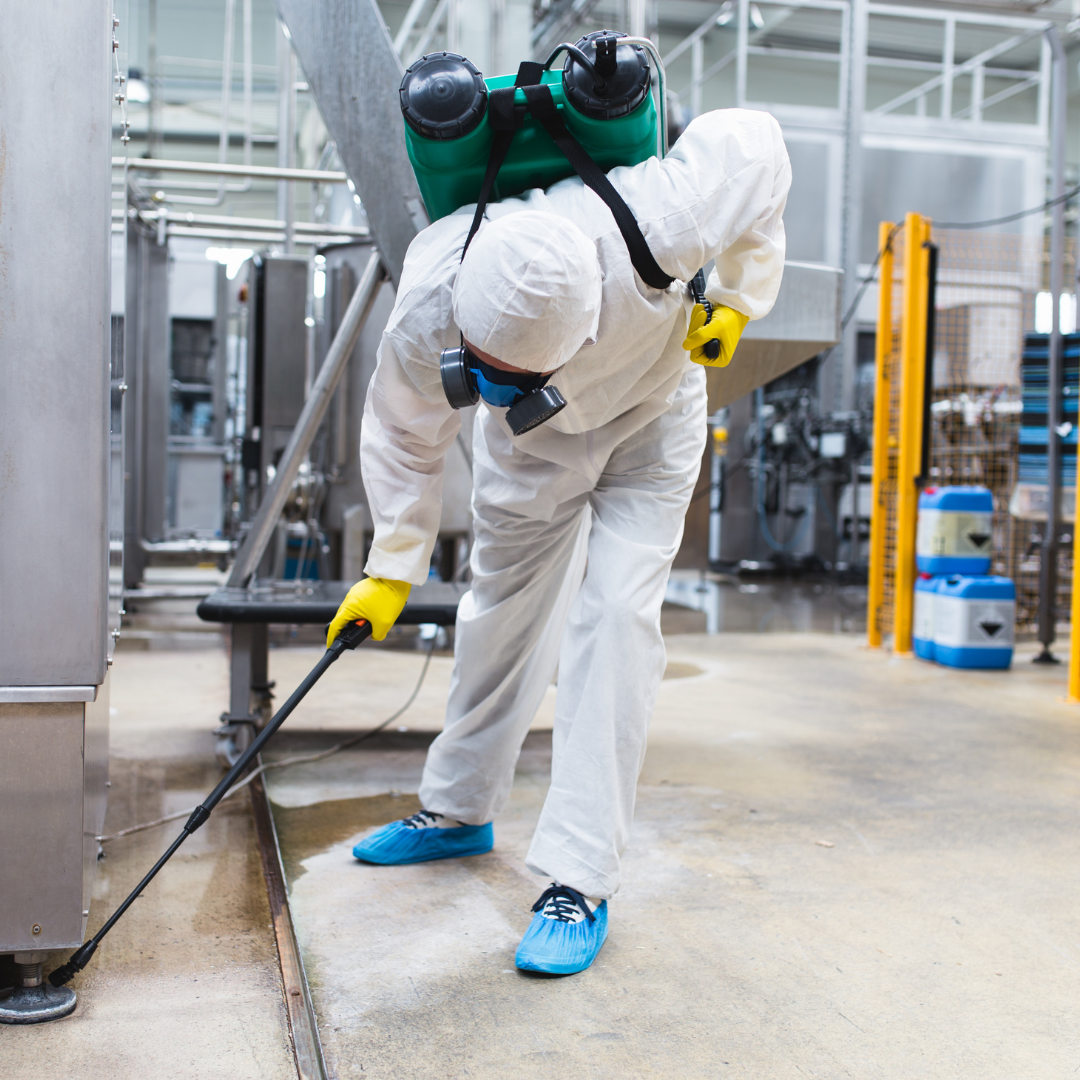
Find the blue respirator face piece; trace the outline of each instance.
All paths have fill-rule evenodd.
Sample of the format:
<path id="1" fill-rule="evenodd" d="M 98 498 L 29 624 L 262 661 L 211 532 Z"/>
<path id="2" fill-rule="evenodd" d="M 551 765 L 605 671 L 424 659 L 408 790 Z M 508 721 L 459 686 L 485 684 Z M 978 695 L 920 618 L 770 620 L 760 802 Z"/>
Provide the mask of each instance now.
<path id="1" fill-rule="evenodd" d="M 550 377 L 546 375 L 534 376 L 522 375 L 500 371 L 469 353 L 466 363 L 475 380 L 481 398 L 489 404 L 498 407 L 512 407 L 528 394 L 540 389 L 545 385 Z"/>
<path id="2" fill-rule="evenodd" d="M 457 410 L 477 404 L 480 399 L 497 408 L 508 408 L 506 419 L 515 437 L 545 422 L 566 406 L 566 402 L 557 388 L 546 385 L 551 376 L 502 371 L 480 360 L 463 343 L 459 348 L 443 350 L 440 361 L 440 373 L 444 392 L 450 405 Z"/>

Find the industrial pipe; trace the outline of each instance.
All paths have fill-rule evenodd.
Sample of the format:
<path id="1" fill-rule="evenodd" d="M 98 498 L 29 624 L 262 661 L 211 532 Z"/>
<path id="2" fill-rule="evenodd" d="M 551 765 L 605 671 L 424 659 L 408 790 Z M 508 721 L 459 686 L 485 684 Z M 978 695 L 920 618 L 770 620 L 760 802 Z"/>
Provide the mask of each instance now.
<path id="1" fill-rule="evenodd" d="M 156 227 L 156 223 L 163 217 L 170 225 L 205 227 L 225 229 L 284 231 L 285 223 L 277 219 L 237 217 L 222 215 L 199 214 L 192 212 L 173 212 L 164 209 L 156 211 L 141 211 L 138 216 L 151 227 Z M 298 233 L 305 233 L 321 236 L 342 236 L 366 239 L 370 237 L 370 230 L 365 226 L 354 226 L 334 225 L 328 222 L 296 222 L 294 227 Z M 125 211 L 114 207 L 111 218 L 115 221 L 124 221 Z"/>
<path id="2" fill-rule="evenodd" d="M 328 183 L 346 183 L 349 177 L 343 172 L 275 167 L 157 159 L 138 159 L 132 160 L 122 157 L 112 157 L 112 164 L 115 168 L 127 166 L 130 171 L 185 172 L 213 175 L 233 176 L 272 180 L 291 180 Z"/>

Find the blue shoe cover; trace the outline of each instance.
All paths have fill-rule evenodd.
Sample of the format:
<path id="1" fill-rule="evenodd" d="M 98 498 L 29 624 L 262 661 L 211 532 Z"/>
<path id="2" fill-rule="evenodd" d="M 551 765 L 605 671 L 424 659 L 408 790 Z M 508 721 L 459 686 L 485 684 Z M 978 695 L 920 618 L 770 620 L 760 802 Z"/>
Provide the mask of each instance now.
<path id="1" fill-rule="evenodd" d="M 353 854 L 358 860 L 383 865 L 403 865 L 434 860 L 479 855 L 490 851 L 493 846 L 493 829 L 491 823 L 478 826 L 463 825 L 449 828 L 415 828 L 408 826 L 403 819 L 382 827 L 354 847 Z"/>
<path id="2" fill-rule="evenodd" d="M 594 961 L 606 939 L 608 928 L 608 917 L 606 899 L 592 913 L 581 894 L 570 888 L 553 884 L 539 899 L 532 909 L 536 912 L 517 950 L 516 965 L 518 969 L 556 974 L 572 974 L 588 968 Z M 575 906 L 589 915 L 579 922 L 570 921 L 569 916 Z M 553 907 L 557 917 L 549 917 L 544 914 L 547 907 Z"/>

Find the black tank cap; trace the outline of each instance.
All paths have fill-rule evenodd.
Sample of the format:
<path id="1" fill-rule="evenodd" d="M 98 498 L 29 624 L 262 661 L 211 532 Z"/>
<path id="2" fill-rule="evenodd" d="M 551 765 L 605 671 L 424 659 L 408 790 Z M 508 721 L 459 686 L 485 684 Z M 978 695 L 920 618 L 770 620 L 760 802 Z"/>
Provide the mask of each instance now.
<path id="1" fill-rule="evenodd" d="M 400 104 L 405 119 L 411 128 L 423 137 L 436 140 L 453 140 L 468 134 L 480 124 L 486 109 L 487 89 L 481 74 L 469 60 L 458 54 L 446 51 L 422 56 L 406 70 L 399 91 Z"/>
<path id="2" fill-rule="evenodd" d="M 609 42 L 611 37 L 622 38 L 628 36 L 620 32 L 602 30 L 588 34 L 575 44 L 594 62 L 605 79 L 606 85 L 602 90 L 598 89 L 591 74 L 568 53 L 563 69 L 563 86 L 567 99 L 576 110 L 593 119 L 614 119 L 628 114 L 638 107 L 648 94 L 650 85 L 650 69 L 645 51 L 639 46 L 617 44 L 612 58 Z M 600 56 L 597 55 L 597 40 L 601 40 Z"/>

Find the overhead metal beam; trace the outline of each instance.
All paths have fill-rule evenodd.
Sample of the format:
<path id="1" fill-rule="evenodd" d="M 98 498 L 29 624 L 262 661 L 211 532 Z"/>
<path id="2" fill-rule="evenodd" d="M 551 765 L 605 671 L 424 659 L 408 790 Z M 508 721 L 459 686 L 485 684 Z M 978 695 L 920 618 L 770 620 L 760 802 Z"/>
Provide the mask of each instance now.
<path id="1" fill-rule="evenodd" d="M 669 52 L 663 59 L 665 66 L 669 65 L 713 29 L 717 26 L 717 19 L 724 10 L 725 4 L 720 4 L 698 27 L 685 37 L 675 46 Z"/>
<path id="2" fill-rule="evenodd" d="M 424 54 L 443 21 L 448 18 L 449 0 L 439 0 L 431 14 L 425 27 L 417 41 L 410 51 L 411 57 L 410 61 Z M 401 54 L 403 59 L 405 54 Z"/>
<path id="3" fill-rule="evenodd" d="M 534 58 L 545 61 L 552 47 L 563 39 L 566 34 L 581 20 L 586 19 L 599 0 L 563 0 L 552 5 L 535 27 L 532 34 Z"/>
<path id="4" fill-rule="evenodd" d="M 393 42 L 394 47 L 400 56 L 404 55 L 405 47 L 417 24 L 421 14 L 429 0 L 412 0 L 401 26 Z"/>
<path id="5" fill-rule="evenodd" d="M 398 92 L 404 69 L 375 0 L 340 0 L 334 3 L 313 3 L 309 0 L 276 0 L 278 11 L 290 34 L 292 43 L 331 138 L 363 204 L 374 237 L 391 280 L 397 285 L 409 242 L 429 222 L 406 150 Z"/>

